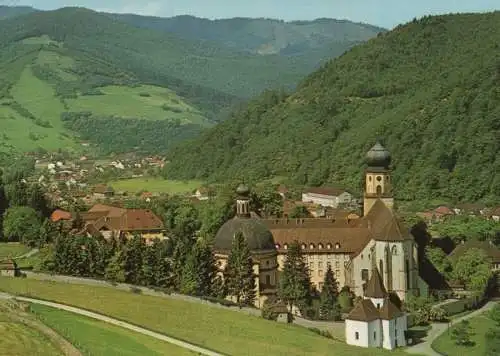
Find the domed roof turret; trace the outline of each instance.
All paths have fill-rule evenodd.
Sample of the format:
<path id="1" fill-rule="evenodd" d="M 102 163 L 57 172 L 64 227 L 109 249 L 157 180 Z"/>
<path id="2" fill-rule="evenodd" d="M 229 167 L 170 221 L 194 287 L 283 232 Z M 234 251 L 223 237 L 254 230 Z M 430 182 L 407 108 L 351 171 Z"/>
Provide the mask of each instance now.
<path id="1" fill-rule="evenodd" d="M 389 151 L 383 146 L 378 142 L 366 153 L 366 162 L 369 167 L 374 167 L 388 169 L 391 162 L 391 156 Z"/>
<path id="2" fill-rule="evenodd" d="M 272 234 L 265 224 L 258 219 L 254 218 L 245 218 L 235 217 L 223 224 L 217 233 L 214 240 L 214 249 L 218 252 L 229 252 L 231 249 L 233 238 L 238 233 L 242 233 L 246 241 L 251 252 L 256 253 L 263 251 L 275 250 L 275 242 Z"/>
<path id="3" fill-rule="evenodd" d="M 237 187 L 236 191 L 237 195 L 241 197 L 248 197 L 250 193 L 250 191 L 249 187 L 243 184 L 241 184 Z"/>

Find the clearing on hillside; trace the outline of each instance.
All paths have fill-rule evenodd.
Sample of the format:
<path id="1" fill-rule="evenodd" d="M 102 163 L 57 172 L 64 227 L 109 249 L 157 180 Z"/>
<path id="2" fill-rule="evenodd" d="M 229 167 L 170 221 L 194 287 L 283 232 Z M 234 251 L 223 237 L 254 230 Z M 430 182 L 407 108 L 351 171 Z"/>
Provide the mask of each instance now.
<path id="1" fill-rule="evenodd" d="M 14 242 L 10 243 L 0 243 L 0 259 L 16 257 L 20 256 L 29 252 L 30 248 L 20 243 Z"/>
<path id="2" fill-rule="evenodd" d="M 108 184 L 118 191 L 124 191 L 134 193 L 142 191 L 146 191 L 154 193 L 160 193 L 175 194 L 188 193 L 201 186 L 203 182 L 194 180 L 184 181 L 169 180 L 161 178 L 132 178 L 130 179 L 126 179 L 108 182 Z"/>

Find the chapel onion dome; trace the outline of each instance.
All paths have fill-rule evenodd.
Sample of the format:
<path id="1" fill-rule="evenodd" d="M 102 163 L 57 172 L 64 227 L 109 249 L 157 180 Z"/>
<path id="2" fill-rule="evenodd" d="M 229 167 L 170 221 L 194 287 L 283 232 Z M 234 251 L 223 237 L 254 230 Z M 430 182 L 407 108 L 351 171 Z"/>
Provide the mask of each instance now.
<path id="1" fill-rule="evenodd" d="M 388 169 L 390 165 L 391 161 L 391 155 L 389 151 L 378 142 L 366 153 L 366 162 L 368 167 Z"/>

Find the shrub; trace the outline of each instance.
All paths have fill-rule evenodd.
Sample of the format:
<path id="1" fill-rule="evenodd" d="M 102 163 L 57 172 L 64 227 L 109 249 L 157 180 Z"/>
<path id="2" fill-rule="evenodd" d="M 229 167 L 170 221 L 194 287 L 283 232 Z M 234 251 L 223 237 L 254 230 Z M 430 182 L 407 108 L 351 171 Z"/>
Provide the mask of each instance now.
<path id="1" fill-rule="evenodd" d="M 144 97 L 150 97 L 152 96 L 148 93 L 146 92 L 143 92 L 139 93 L 139 96 Z"/>
<path id="2" fill-rule="evenodd" d="M 143 291 L 139 288 L 135 287 L 130 287 L 130 291 L 135 294 L 141 294 L 142 292 Z"/>

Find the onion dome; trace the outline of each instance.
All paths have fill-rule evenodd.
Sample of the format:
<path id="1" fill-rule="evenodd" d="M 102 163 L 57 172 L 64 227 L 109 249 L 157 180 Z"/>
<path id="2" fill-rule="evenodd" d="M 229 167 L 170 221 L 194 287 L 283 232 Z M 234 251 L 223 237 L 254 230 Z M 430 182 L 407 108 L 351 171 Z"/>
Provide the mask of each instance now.
<path id="1" fill-rule="evenodd" d="M 250 193 L 250 191 L 249 187 L 243 184 L 241 184 L 237 187 L 236 192 L 239 197 L 248 197 Z"/>
<path id="2" fill-rule="evenodd" d="M 390 165 L 391 161 L 391 156 L 389 151 L 378 142 L 366 153 L 366 162 L 369 167 L 374 167 L 388 169 Z"/>

